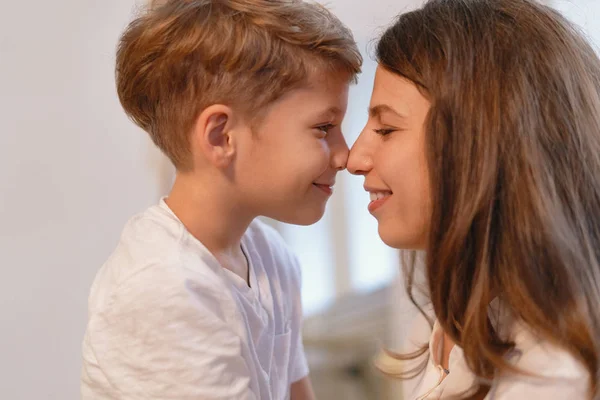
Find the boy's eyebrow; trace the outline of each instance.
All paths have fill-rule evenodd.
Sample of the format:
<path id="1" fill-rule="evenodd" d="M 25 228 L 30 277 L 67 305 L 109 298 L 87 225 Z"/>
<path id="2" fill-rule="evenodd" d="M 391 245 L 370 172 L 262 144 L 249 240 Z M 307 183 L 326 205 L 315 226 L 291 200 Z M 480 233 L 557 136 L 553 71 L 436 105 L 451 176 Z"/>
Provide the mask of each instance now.
<path id="1" fill-rule="evenodd" d="M 335 117 L 341 114 L 342 114 L 342 110 L 338 107 L 337 106 L 333 106 L 318 114 L 317 118 L 320 119 L 327 119 L 333 117 Z"/>
<path id="2" fill-rule="evenodd" d="M 376 105 L 369 108 L 369 116 L 373 118 L 379 117 L 384 113 L 391 113 L 400 118 L 407 118 L 406 116 L 397 111 L 393 108 L 390 106 L 386 104 L 378 104 L 380 105 Z"/>

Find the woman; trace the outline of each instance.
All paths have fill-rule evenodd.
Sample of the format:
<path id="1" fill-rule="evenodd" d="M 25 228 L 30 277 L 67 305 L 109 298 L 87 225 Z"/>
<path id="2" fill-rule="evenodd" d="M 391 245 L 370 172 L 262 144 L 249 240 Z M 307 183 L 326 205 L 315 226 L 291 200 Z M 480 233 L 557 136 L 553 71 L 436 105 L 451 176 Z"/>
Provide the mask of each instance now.
<path id="1" fill-rule="evenodd" d="M 527 0 L 431 0 L 418 10 L 402 15 L 383 35 L 377 46 L 378 67 L 368 123 L 351 151 L 348 167 L 352 173 L 365 176 L 365 189 L 372 194 L 369 209 L 378 221 L 380 238 L 391 247 L 424 251 L 427 292 L 436 318 L 428 345 L 419 352 L 398 359 L 426 359 L 417 373 L 419 380 L 412 399 L 464 398 L 475 399 L 600 399 L 600 120 L 600 61 L 590 46 L 568 22 L 552 9 Z M 408 289 L 413 288 L 415 262 L 407 264 Z"/>

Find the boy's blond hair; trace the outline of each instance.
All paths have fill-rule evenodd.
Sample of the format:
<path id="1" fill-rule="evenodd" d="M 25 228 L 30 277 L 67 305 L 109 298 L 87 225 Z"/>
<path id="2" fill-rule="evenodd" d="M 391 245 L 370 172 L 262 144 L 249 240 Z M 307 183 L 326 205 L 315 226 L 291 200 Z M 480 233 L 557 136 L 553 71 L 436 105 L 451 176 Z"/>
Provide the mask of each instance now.
<path id="1" fill-rule="evenodd" d="M 189 134 L 199 113 L 211 104 L 224 104 L 241 109 L 246 116 L 257 116 L 270 104 L 287 92 L 308 83 L 309 73 L 314 70 L 353 81 L 360 71 L 362 59 L 351 33 L 338 19 L 322 6 L 297 0 L 164 0 L 153 2 L 145 13 L 130 23 L 120 40 L 117 53 L 116 72 L 117 89 L 122 106 L 135 123 L 148 132 L 155 143 L 171 160 L 178 170 L 188 170 L 192 167 L 189 140 Z"/>

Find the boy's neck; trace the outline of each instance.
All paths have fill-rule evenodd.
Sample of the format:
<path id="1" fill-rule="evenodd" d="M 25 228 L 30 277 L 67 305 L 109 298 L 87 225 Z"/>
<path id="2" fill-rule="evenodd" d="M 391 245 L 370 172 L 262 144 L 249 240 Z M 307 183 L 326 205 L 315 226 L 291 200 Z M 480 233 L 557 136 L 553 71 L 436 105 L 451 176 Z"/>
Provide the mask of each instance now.
<path id="1" fill-rule="evenodd" d="M 217 259 L 223 267 L 232 271 L 244 279 L 248 280 L 248 267 L 245 256 L 241 249 L 241 239 L 255 216 L 245 214 L 233 195 L 229 193 L 223 193 L 214 182 L 207 182 L 203 185 L 202 179 L 191 174 L 182 174 L 178 173 L 171 192 L 166 200 L 168 206 L 182 222 L 188 231 L 206 247 Z"/>

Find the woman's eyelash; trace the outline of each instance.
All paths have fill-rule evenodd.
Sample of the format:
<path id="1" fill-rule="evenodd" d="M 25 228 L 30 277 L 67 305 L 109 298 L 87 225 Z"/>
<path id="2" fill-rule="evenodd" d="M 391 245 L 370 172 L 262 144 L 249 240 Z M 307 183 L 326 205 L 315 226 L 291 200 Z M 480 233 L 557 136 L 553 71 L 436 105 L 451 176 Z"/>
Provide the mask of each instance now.
<path id="1" fill-rule="evenodd" d="M 389 134 L 394 132 L 396 130 L 394 129 L 373 129 L 374 132 L 379 135 L 384 136 L 389 135 Z"/>

